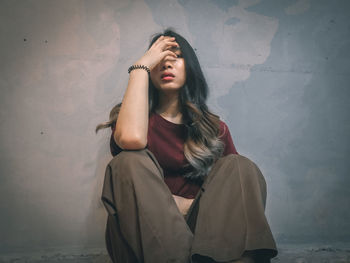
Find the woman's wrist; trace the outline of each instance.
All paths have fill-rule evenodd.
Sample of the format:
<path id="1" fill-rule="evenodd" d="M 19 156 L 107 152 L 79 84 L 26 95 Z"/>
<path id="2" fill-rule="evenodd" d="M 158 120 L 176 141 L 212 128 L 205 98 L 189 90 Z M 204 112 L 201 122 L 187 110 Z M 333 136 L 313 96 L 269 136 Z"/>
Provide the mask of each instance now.
<path id="1" fill-rule="evenodd" d="M 149 75 L 151 69 L 149 63 L 143 58 L 145 57 L 141 57 L 141 58 L 131 65 L 128 69 L 128 73 L 131 74 L 129 73 L 135 69 L 139 69 L 147 71 Z"/>
<path id="2" fill-rule="evenodd" d="M 134 64 L 128 68 L 128 73 L 130 74 L 131 71 L 138 69 L 144 70 L 149 74 L 150 74 L 150 70 L 149 67 L 141 64 Z"/>
<path id="3" fill-rule="evenodd" d="M 136 61 L 133 65 L 143 65 L 147 67 L 151 70 L 152 69 L 150 64 L 147 60 L 142 57 L 142 58 Z"/>

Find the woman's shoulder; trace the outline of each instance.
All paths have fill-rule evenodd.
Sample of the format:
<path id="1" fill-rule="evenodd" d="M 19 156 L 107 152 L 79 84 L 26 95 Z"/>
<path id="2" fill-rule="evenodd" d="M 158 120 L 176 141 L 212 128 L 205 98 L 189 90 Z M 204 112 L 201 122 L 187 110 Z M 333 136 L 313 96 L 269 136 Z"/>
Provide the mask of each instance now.
<path id="1" fill-rule="evenodd" d="M 229 133 L 229 129 L 226 123 L 221 118 L 220 121 L 220 128 L 219 137 L 223 137 L 227 135 Z"/>
<path id="2" fill-rule="evenodd" d="M 228 154 L 238 154 L 238 153 L 234 144 L 228 125 L 222 120 L 220 120 L 220 130 L 219 137 L 225 144 L 225 148 L 223 153 L 223 157 L 224 156 Z"/>

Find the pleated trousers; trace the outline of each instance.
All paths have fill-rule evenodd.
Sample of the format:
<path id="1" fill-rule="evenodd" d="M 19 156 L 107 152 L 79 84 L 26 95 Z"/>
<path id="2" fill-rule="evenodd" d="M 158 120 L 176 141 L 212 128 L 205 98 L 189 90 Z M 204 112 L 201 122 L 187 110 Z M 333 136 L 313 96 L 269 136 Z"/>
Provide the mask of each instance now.
<path id="1" fill-rule="evenodd" d="M 147 149 L 135 151 L 124 151 L 120 153 L 111 160 L 106 169 L 101 199 L 108 213 L 105 236 L 108 254 L 114 263 L 157 263 L 224 262 L 233 262 L 241 257 L 246 251 L 253 252 L 255 262 L 267 263 L 278 254 L 275 242 L 264 212 L 266 204 L 266 182 L 261 172 L 255 163 L 242 155 L 231 154 L 221 158 L 216 161 L 191 206 L 186 216 L 181 214 L 169 189 L 165 183 L 163 171 L 152 152 Z"/>

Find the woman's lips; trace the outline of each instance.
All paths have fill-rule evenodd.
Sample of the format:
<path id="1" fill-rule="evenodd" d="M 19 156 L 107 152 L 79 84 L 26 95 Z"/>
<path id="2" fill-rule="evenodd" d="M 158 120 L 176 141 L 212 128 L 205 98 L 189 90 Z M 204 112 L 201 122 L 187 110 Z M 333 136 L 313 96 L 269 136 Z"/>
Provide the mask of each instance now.
<path id="1" fill-rule="evenodd" d="M 173 80 L 175 76 L 170 72 L 165 72 L 161 75 L 161 79 L 166 81 Z"/>
<path id="2" fill-rule="evenodd" d="M 175 77 L 171 76 L 167 75 L 169 76 L 164 76 L 163 75 L 162 80 L 173 80 L 174 78 Z"/>

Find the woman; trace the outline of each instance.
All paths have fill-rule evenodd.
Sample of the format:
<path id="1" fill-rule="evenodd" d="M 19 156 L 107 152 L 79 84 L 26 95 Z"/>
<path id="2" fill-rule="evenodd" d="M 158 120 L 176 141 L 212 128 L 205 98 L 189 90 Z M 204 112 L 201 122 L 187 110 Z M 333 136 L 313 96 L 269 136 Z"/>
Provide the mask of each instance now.
<path id="1" fill-rule="evenodd" d="M 266 198 L 266 182 L 258 167 L 247 158 L 237 153 L 227 126 L 219 117 L 209 111 L 206 103 L 208 88 L 195 53 L 189 43 L 180 35 L 169 29 L 162 34 L 156 35 L 152 40 L 148 50 L 129 70 L 129 81 L 122 102 L 112 109 L 109 122 L 99 125 L 97 129 L 111 127 L 113 131 L 110 144 L 112 153 L 114 157 L 107 167 L 103 187 L 102 200 L 108 212 L 106 231 L 106 243 L 108 252 L 113 261 L 118 263 L 137 262 L 154 263 L 175 262 L 270 262 L 270 258 L 277 255 L 276 245 L 264 214 Z"/>

